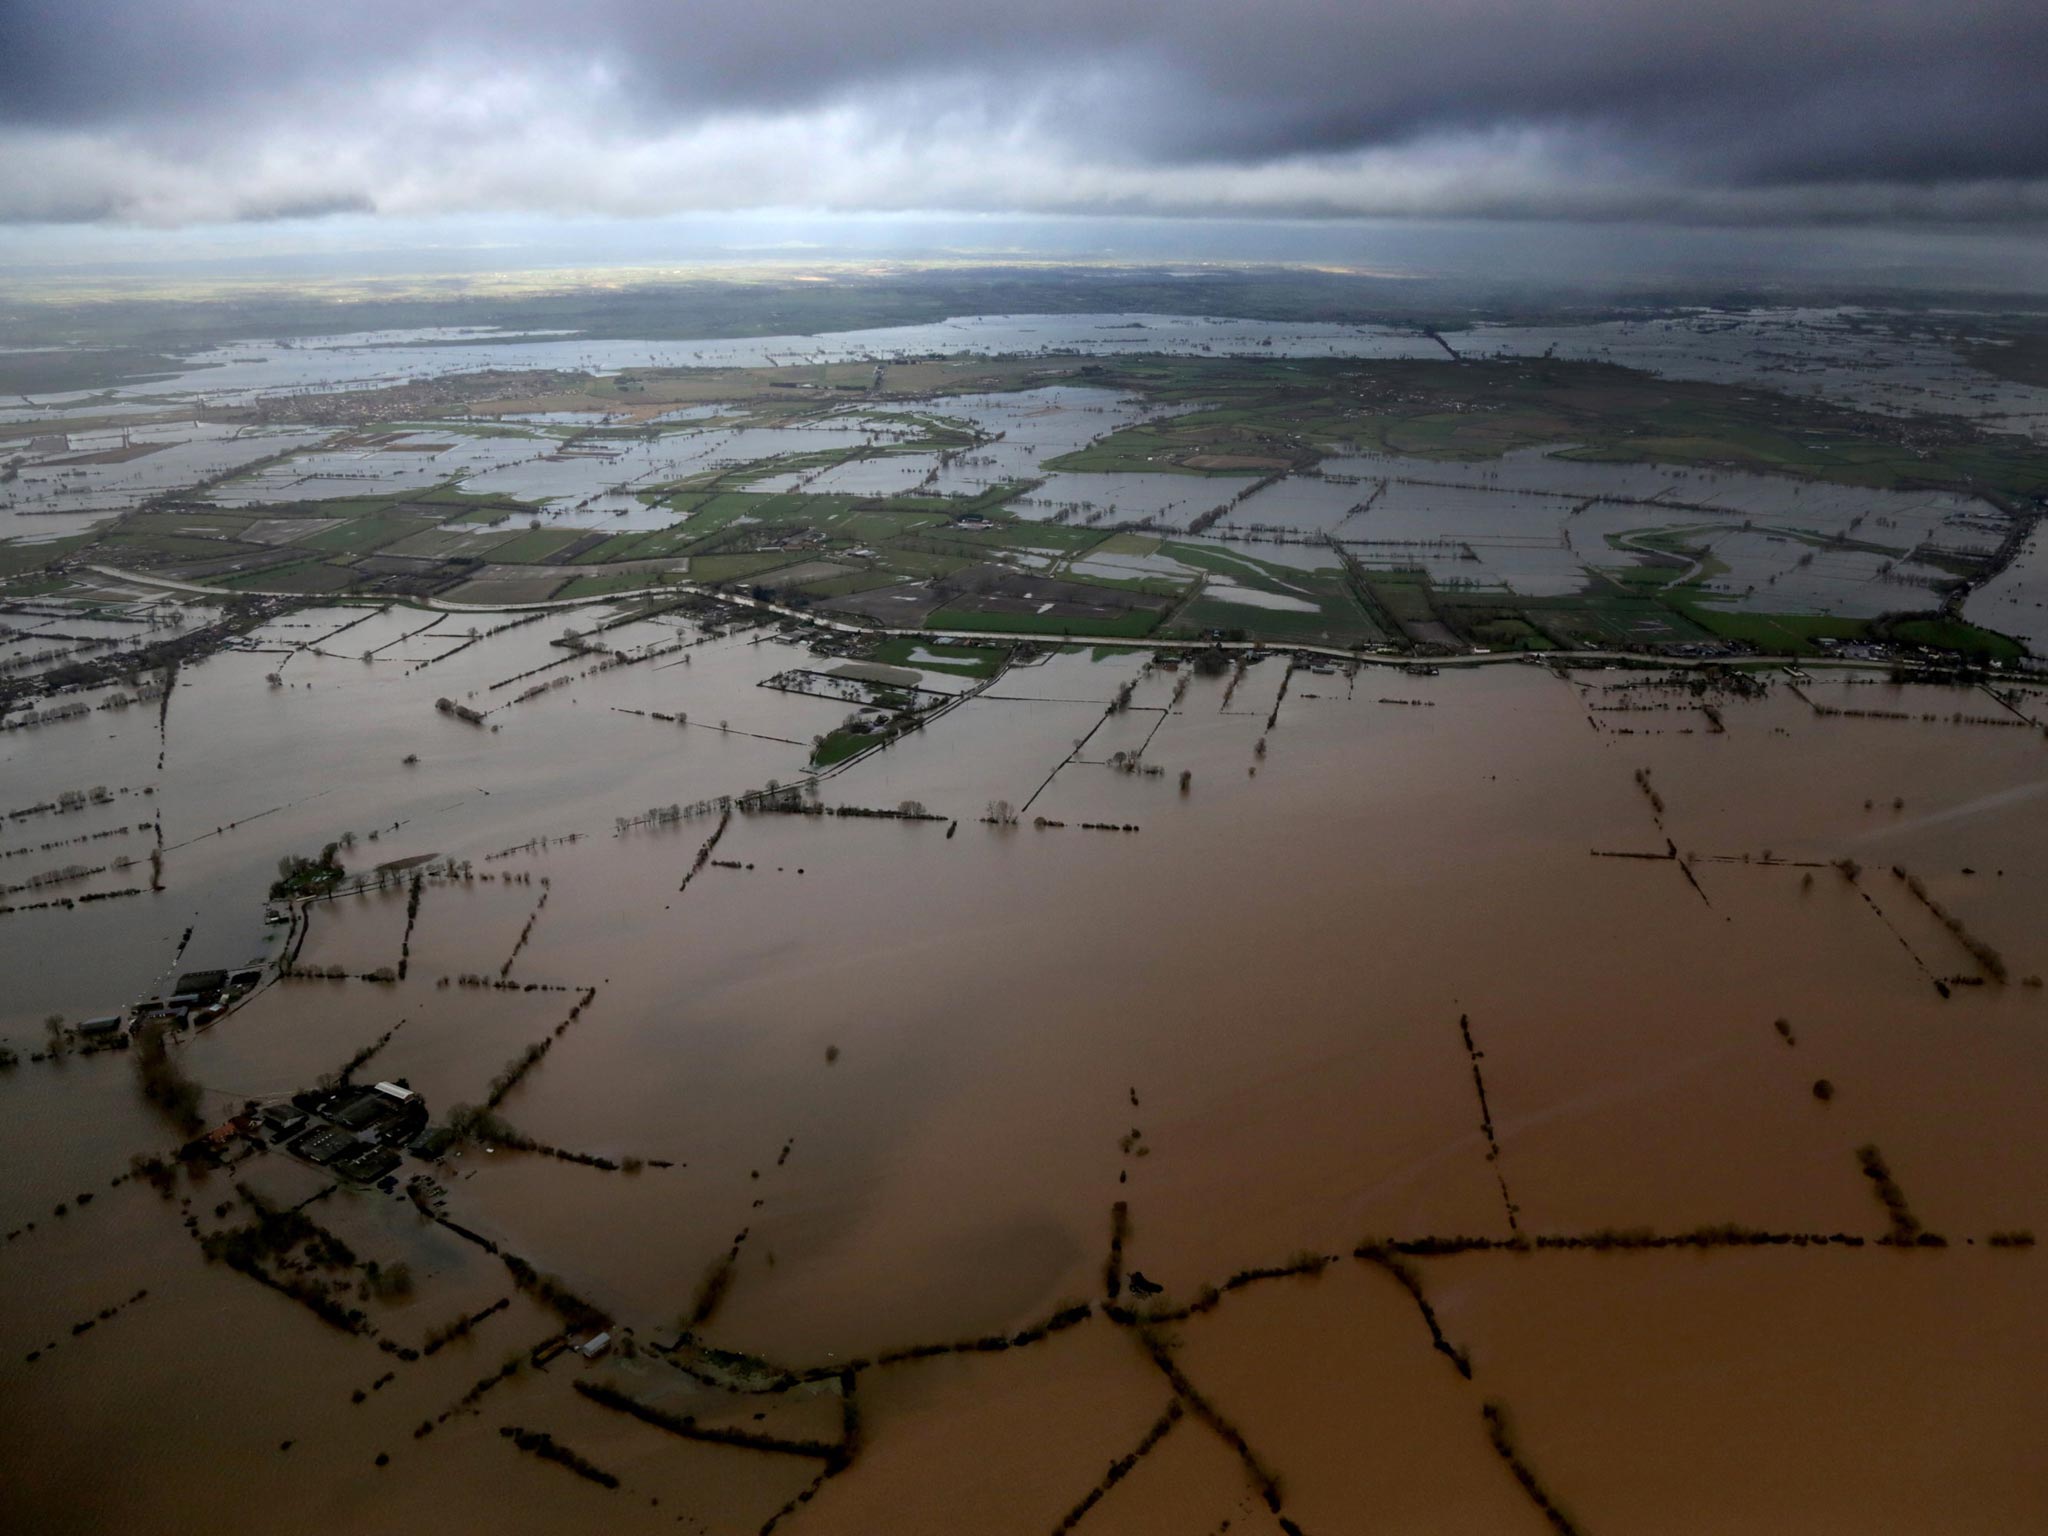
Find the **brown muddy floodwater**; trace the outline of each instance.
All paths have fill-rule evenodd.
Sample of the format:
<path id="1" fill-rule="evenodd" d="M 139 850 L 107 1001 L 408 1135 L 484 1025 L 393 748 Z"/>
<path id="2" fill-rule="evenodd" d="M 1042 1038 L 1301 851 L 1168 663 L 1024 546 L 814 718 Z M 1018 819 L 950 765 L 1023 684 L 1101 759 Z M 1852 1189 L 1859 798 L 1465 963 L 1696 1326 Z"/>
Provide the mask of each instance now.
<path id="1" fill-rule="evenodd" d="M 46 894 L 140 893 L 0 916 L 0 1032 L 22 1059 L 0 1077 L 0 1472 L 8 1530 L 174 1532 L 274 1523 L 378 1531 L 1049 1532 L 2013 1532 L 2048 1527 L 2048 1337 L 2033 1230 L 2048 1221 L 2048 993 L 2048 696 L 1895 685 L 1862 674 L 1701 698 L 1653 674 L 1494 667 L 1419 677 L 1250 666 L 1236 682 L 1080 650 L 1012 668 L 936 721 L 817 784 L 819 811 L 923 804 L 937 820 L 719 809 L 717 799 L 795 780 L 847 707 L 757 686 L 813 658 L 797 640 L 661 614 L 605 634 L 639 665 L 603 669 L 558 647 L 556 619 L 435 648 L 395 609 L 313 647 L 361 611 L 305 611 L 181 675 L 167 710 L 107 711 L 0 739 L 5 810 L 104 784 L 108 800 L 5 822 L 6 885 L 73 862 L 93 870 Z M 207 1127 L 333 1079 L 404 1080 L 440 1120 L 493 1099 L 496 1119 L 380 1188 L 341 1181 L 258 1136 L 149 1182 L 129 1169 L 186 1137 L 140 1090 L 139 1052 L 51 1050 L 44 1017 L 108 1014 L 205 967 L 272 966 L 289 948 L 297 971 L 169 1049 Z M 313 902 L 290 930 L 261 921 L 276 862 L 347 835 L 348 870 L 424 858 L 377 889 Z M 539 1348 L 604 1329 L 613 1347 L 594 1360 Z M 435 711 L 440 696 L 485 712 L 483 727 Z"/>

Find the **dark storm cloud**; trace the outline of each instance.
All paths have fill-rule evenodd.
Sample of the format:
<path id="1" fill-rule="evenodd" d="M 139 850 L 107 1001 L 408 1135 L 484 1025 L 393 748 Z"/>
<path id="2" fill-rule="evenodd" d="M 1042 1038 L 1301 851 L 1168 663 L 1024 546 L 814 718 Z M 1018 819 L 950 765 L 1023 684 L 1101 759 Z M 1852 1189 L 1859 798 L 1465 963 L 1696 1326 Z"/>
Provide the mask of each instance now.
<path id="1" fill-rule="evenodd" d="M 1218 207 L 1247 206 L 1244 169 L 1352 158 L 1353 174 L 1279 194 L 1303 212 L 1360 201 L 1419 210 L 1588 213 L 1691 204 L 1723 218 L 1797 205 L 1782 189 L 1814 189 L 1827 213 L 2036 214 L 2048 163 L 2048 5 L 2038 0 L 1658 0 L 1364 0 L 1011 0 L 777 0 L 717 5 L 650 0 L 297 3 L 289 0 L 0 0 L 0 133 L 63 143 L 142 144 L 195 174 L 246 164 L 275 135 L 267 176 L 288 182 L 283 160 L 300 140 L 332 151 L 302 194 L 268 183 L 259 198 L 273 204 L 383 202 L 396 120 L 418 115 L 417 157 L 446 157 L 570 107 L 629 147 L 722 122 L 831 121 L 844 137 L 824 158 L 852 167 L 863 137 L 912 137 L 940 118 L 962 147 L 977 134 L 992 148 L 989 202 L 1058 206 L 1058 167 L 1078 167 L 1081 201 L 1200 211 L 1211 175 Z M 848 189 L 881 205 L 911 205 L 932 146 L 914 146 L 887 176 L 870 155 Z M 554 207 L 565 189 L 492 173 L 498 196 Z M 767 202 L 829 196 L 812 175 L 759 187 Z M 422 174 L 410 194 L 425 202 L 461 189 L 434 190 Z M 681 163 L 675 199 L 703 194 Z M 93 187 L 43 200 L 101 202 Z M 4 186 L 23 218 L 19 170 Z"/>

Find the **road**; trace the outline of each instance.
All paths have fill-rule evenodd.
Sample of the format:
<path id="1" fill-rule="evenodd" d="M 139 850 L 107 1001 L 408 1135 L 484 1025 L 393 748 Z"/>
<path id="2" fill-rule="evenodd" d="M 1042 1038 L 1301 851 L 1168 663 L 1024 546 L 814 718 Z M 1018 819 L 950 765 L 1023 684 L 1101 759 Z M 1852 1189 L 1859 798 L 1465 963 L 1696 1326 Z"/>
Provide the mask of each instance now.
<path id="1" fill-rule="evenodd" d="M 1918 670 L 1940 670 L 1911 660 L 1880 662 L 1782 654 L 1697 658 L 1600 649 L 1475 653 L 1420 657 L 1403 654 L 1374 654 L 1346 648 L 1299 643 L 1162 639 L 1021 632 L 859 625 L 765 600 L 682 582 L 586 597 L 510 604 L 470 605 L 435 599 L 382 599 L 453 613 L 471 613 L 567 609 L 654 595 L 698 595 L 734 606 L 747 607 L 817 629 L 843 633 L 943 641 L 1087 645 L 1159 652 L 1219 650 L 1231 653 L 1294 653 L 1403 671 L 1419 665 L 1460 668 L 1494 665 L 1619 664 L 1685 669 L 1736 664 L 1797 666 L 1808 669 L 1868 670 L 1882 665 Z M 311 595 L 224 590 L 95 564 L 86 569 L 111 579 L 222 599 L 228 596 L 297 596 L 310 603 L 342 600 Z M 2018 668 L 2022 674 L 2039 670 L 2043 663 Z"/>

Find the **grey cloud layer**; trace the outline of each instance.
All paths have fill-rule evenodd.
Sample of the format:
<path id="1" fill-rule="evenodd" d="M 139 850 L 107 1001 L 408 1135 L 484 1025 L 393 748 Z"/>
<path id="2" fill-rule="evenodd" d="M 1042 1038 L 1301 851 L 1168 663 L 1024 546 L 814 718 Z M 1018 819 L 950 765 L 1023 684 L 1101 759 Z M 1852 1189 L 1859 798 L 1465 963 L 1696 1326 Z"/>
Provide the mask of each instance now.
<path id="1" fill-rule="evenodd" d="M 0 217 L 248 218 L 303 207 L 639 212 L 758 205 L 1258 212 L 1641 213 L 1710 218 L 1846 217 L 2039 218 L 2048 206 L 2048 6 L 2037 0 L 1540 0 L 1364 0 L 1178 0 L 777 0 L 717 5 L 651 0 L 296 3 L 290 0 L 0 0 Z M 579 178 L 564 156 L 606 160 Z"/>

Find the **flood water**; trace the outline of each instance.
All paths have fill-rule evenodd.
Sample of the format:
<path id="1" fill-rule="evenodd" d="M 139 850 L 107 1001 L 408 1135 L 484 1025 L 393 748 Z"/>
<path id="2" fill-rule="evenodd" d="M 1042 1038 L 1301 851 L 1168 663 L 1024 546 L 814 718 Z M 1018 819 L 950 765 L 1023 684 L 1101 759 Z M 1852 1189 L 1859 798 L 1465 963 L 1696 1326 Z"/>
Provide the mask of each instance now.
<path id="1" fill-rule="evenodd" d="M 172 402 L 241 405 L 292 392 L 369 388 L 490 368 L 586 370 L 606 374 L 634 367 L 762 367 L 959 355 L 1128 354 L 1308 357 L 1438 358 L 1446 345 L 1427 332 L 1379 325 L 1268 322 L 1217 316 L 1108 313 L 958 316 L 937 323 L 806 335 L 683 341 L 555 339 L 542 333 L 501 334 L 473 327 L 342 334 L 287 341 L 243 340 L 190 355 L 183 370 L 113 391 L 40 394 L 0 410 L 0 422 L 60 423 L 69 410 L 106 414 Z M 1784 307 L 1670 312 L 1653 317 L 1572 325 L 1480 324 L 1452 334 L 1449 344 L 1459 356 L 1561 356 L 1610 361 L 1663 374 L 1821 394 L 1840 403 L 1895 414 L 1923 412 L 1964 417 L 2040 440 L 2048 431 L 2048 389 L 2002 380 L 1971 365 L 1955 348 L 1877 310 Z"/>
<path id="2" fill-rule="evenodd" d="M 1064 458 L 1119 430 L 1186 410 L 1113 389 L 1066 384 L 921 401 L 919 415 L 976 433 L 972 447 L 925 451 L 914 419 L 852 401 L 784 424 L 752 425 L 723 416 L 717 404 L 682 407 L 611 433 L 598 413 L 526 411 L 480 427 L 469 417 L 369 433 L 211 424 L 201 411 L 499 368 L 770 367 L 967 355 L 1365 357 L 1556 355 L 1614 361 L 1668 376 L 1808 391 L 1870 411 L 1965 416 L 1998 431 L 2039 434 L 2048 420 L 2048 392 L 1996 379 L 1898 318 L 1852 309 L 1703 311 L 1558 328 L 1479 325 L 1447 342 L 1398 328 L 1145 315 L 969 316 L 929 325 L 803 336 L 647 343 L 444 328 L 246 342 L 192 354 L 181 371 L 107 392 L 37 398 L 0 493 L 0 536 L 44 540 L 82 533 L 143 501 L 205 486 L 209 503 L 259 519 L 183 514 L 138 547 L 143 558 L 176 557 L 170 575 L 210 579 L 257 544 L 256 564 L 324 550 L 329 524 L 264 516 L 277 508 L 444 490 L 519 500 L 533 527 L 619 534 L 665 530 L 688 518 L 663 492 L 701 475 L 743 472 L 747 490 L 869 497 L 1008 491 L 1007 515 L 1083 528 L 1134 524 L 1165 533 L 1203 527 L 1213 549 L 1256 545 L 1261 559 L 1302 569 L 1422 570 L 1439 587 L 1536 600 L 1612 592 L 1660 565 L 1677 591 L 1717 612 L 1865 619 L 1938 610 L 1958 576 L 1997 555 L 2013 519 L 1990 501 L 1958 493 L 1888 491 L 1712 468 L 1581 461 L 1569 442 L 1522 448 L 1483 463 L 1434 460 L 1350 448 L 1269 484 L 1153 469 L 1112 472 L 1058 468 Z M 2042 560 L 2028 551 L 1968 596 L 1969 616 L 2039 649 Z M 1315 603 L 1209 581 L 1201 610 L 1225 629 L 1314 611 Z M 546 595 L 562 573 L 545 561 L 484 568 L 459 599 L 489 604 Z M 458 520 L 389 551 L 405 559 L 488 553 L 497 536 Z M 122 427 L 121 411 L 147 403 L 162 418 Z M 1006 562 L 1026 571 L 1048 565 L 1023 550 Z M 856 453 L 822 467 L 812 455 Z"/>
<path id="3" fill-rule="evenodd" d="M 818 809 L 924 807 L 936 820 L 739 812 L 692 875 L 719 811 L 636 825 L 648 812 L 794 782 L 847 704 L 759 686 L 791 668 L 832 669 L 796 635 L 602 607 L 542 618 L 345 607 L 297 610 L 179 676 L 169 700 L 0 734 L 4 885 L 73 864 L 101 870 L 6 903 L 143 888 L 139 894 L 0 916 L 0 1034 L 21 1059 L 0 1077 L 0 1415 L 9 1526 L 42 1531 L 203 1529 L 269 1510 L 352 1531 L 754 1530 L 815 1485 L 778 1531 L 1051 1531 L 1130 1453 L 1087 1521 L 1142 1534 L 1272 1526 L 1247 1457 L 1183 1401 L 1161 1358 L 1278 1481 L 1279 1512 L 1303 1529 L 1546 1530 L 1489 1431 L 1488 1404 L 1543 1492 L 1584 1531 L 2031 1530 L 2048 1509 L 2037 1431 L 2048 1375 L 2039 1250 L 1990 1242 L 2048 1221 L 2048 994 L 2028 980 L 2048 967 L 2048 695 L 1776 675 L 1761 697 L 1698 696 L 1651 673 L 1500 667 L 1315 672 L 1274 657 L 1214 678 L 1081 649 L 1010 667 L 927 725 L 816 783 Z M 443 1119 L 537 1041 L 551 1045 L 496 1108 L 518 1134 L 612 1169 L 474 1139 L 379 1192 L 269 1149 L 152 1187 L 122 1175 L 183 1137 L 139 1092 L 135 1052 L 42 1055 L 48 1014 L 76 1021 L 168 989 L 180 972 L 274 961 L 287 941 L 262 916 L 277 863 L 344 837 L 350 872 L 424 859 L 382 889 L 310 903 L 298 961 L 351 979 L 281 979 L 172 1049 L 211 1124 L 317 1084 L 373 1045 L 355 1080 L 404 1079 Z M 409 1296 L 354 1298 L 377 1337 L 349 1333 L 202 1252 L 196 1238 L 250 1218 L 238 1185 L 413 1277 Z M 445 1217 L 560 1281 L 609 1319 L 611 1353 L 525 1364 L 565 1322 L 474 1240 L 419 1213 L 402 1182 L 422 1173 L 446 1190 Z M 810 1377 L 776 1392 L 736 1386 L 677 1336 Z M 579 1383 L 772 1446 L 688 1438 L 601 1405 Z M 1086 1318 L 1025 1344 L 878 1362 L 887 1351 L 1022 1334 L 1072 1306 Z M 545 1432 L 620 1483 L 611 1491 L 513 1445 L 506 1428 Z M 1870 1146 L 1932 1245 L 1903 1246 L 1858 1152 Z M 1140 1327 L 1244 1273 L 1322 1255 L 1328 1268 L 1244 1283 L 1195 1314 Z M 1482 1240 L 1401 1260 L 1415 1289 L 1355 1247 Z M 616 667 L 557 643 L 611 619 Z M 1774 1243 L 1646 1246 L 1732 1223 Z M 508 1301 L 448 1347 L 407 1360 L 429 1332 Z M 791 1446 L 840 1443 L 850 1390 L 860 1433 L 843 1464 Z M 1632 1246 L 1544 1246 L 1613 1229 Z M 34 809 L 102 785 L 105 803 Z"/>

